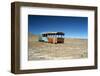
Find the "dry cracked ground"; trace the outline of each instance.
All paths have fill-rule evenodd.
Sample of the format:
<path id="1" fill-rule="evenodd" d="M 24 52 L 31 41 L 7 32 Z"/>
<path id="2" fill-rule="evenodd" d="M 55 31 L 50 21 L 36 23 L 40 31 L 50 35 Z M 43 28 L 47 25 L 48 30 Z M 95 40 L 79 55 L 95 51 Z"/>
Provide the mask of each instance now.
<path id="1" fill-rule="evenodd" d="M 30 37 L 28 40 L 28 60 L 53 60 L 57 59 L 55 60 L 60 59 L 75 59 L 86 58 L 87 56 L 87 39 L 73 39 L 67 38 L 65 39 L 63 44 L 54 44 L 50 43 L 40 42 L 38 41 L 38 37 L 36 36 L 32 36 L 34 37 Z"/>

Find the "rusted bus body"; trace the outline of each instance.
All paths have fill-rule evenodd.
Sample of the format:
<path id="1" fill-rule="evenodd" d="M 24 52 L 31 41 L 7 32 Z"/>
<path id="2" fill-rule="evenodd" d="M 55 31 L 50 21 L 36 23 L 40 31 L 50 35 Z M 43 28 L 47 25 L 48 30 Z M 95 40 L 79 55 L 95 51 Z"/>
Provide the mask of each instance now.
<path id="1" fill-rule="evenodd" d="M 64 38 L 57 38 L 57 43 L 64 43 Z"/>
<path id="2" fill-rule="evenodd" d="M 48 43 L 57 43 L 57 38 L 48 38 Z"/>
<path id="3" fill-rule="evenodd" d="M 48 38 L 48 43 L 53 43 L 53 38 Z"/>
<path id="4" fill-rule="evenodd" d="M 48 43 L 64 43 L 64 33 L 63 32 L 48 32 L 48 33 L 42 33 L 42 36 L 44 38 L 45 37 L 45 39 L 44 40 L 40 40 L 44 42 L 48 42 Z M 45 41 L 45 39 L 47 40 Z M 46 39 L 47 38 L 47 39 Z"/>
<path id="5" fill-rule="evenodd" d="M 64 43 L 64 38 L 48 38 L 48 43 Z"/>

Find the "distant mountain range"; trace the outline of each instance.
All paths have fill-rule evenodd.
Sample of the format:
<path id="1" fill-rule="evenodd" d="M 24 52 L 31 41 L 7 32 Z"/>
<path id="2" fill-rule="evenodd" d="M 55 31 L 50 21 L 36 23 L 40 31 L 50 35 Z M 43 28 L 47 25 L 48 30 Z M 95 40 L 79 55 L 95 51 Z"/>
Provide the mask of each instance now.
<path id="1" fill-rule="evenodd" d="M 39 36 L 31 33 L 30 31 L 28 34 L 28 40 L 31 41 L 38 41 L 38 38 Z"/>

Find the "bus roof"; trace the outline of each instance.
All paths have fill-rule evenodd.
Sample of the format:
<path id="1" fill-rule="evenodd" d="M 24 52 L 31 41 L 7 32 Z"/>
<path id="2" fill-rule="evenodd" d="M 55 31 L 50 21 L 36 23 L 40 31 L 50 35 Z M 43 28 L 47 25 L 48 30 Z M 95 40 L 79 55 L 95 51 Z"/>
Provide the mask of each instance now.
<path id="1" fill-rule="evenodd" d="M 42 35 L 64 35 L 64 33 L 62 32 L 46 32 L 42 33 Z"/>

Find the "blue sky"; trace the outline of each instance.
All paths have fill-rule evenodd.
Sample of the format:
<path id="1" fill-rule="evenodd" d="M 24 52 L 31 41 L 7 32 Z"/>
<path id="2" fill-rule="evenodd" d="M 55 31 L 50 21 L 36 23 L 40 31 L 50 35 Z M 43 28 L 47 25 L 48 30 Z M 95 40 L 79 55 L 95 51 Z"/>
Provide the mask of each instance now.
<path id="1" fill-rule="evenodd" d="M 80 17 L 66 16 L 50 16 L 36 15 L 28 15 L 28 32 L 32 32 L 31 33 L 39 35 L 40 33 L 45 32 L 63 32 L 65 33 L 65 37 L 68 38 L 87 38 L 88 36 L 88 18 L 86 17 Z"/>

